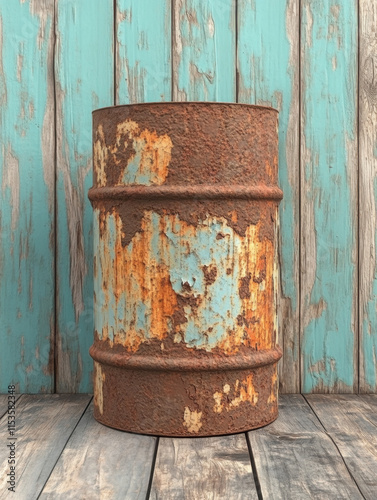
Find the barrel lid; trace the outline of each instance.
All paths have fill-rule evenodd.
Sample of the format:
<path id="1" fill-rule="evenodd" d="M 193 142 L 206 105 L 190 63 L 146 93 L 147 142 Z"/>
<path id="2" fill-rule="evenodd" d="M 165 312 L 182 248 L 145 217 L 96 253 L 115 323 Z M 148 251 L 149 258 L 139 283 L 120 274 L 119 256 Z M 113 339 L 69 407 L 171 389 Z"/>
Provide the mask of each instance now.
<path id="1" fill-rule="evenodd" d="M 221 105 L 238 106 L 254 108 L 259 109 L 272 110 L 278 113 L 280 111 L 271 106 L 259 105 L 247 103 L 231 102 L 205 101 L 160 101 L 158 102 L 150 102 L 134 103 L 115 105 L 98 108 L 92 111 L 92 113 L 108 109 L 116 109 L 123 108 L 144 106 L 153 105 L 199 105 Z"/>

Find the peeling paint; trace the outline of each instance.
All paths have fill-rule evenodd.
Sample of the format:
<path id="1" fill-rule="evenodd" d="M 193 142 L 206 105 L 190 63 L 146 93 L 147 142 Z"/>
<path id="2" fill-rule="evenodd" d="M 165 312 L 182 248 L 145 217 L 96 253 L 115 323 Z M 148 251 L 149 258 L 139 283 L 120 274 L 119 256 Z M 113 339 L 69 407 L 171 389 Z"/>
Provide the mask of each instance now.
<path id="1" fill-rule="evenodd" d="M 222 104 L 192 103 L 165 103 L 108 108 L 94 112 L 95 143 L 99 140 L 94 187 L 88 191 L 94 210 L 94 297 L 95 341 L 89 352 L 105 373 L 104 392 L 109 410 L 94 414 L 102 422 L 116 427 L 166 435 L 205 435 L 260 426 L 276 418 L 277 405 L 267 400 L 276 389 L 276 364 L 282 354 L 276 343 L 276 221 L 281 192 L 276 185 L 277 171 L 276 111 L 259 107 Z M 150 160 L 154 142 L 160 137 L 174 145 L 167 161 Z M 168 405 L 169 414 L 162 410 L 154 413 L 153 423 L 147 416 L 142 422 L 134 417 L 145 413 L 147 403 L 161 409 Z M 133 407 L 131 421 L 127 423 L 116 408 Z M 193 151 L 191 136 L 196 140 L 199 134 L 203 142 Z M 136 168 L 132 177 L 124 175 L 133 161 Z M 152 183 L 140 175 L 143 168 L 148 176 L 155 176 L 156 182 Z M 137 400 L 130 390 L 136 381 L 139 388 Z M 255 131 L 245 131 L 245 114 Z M 116 391 L 110 388 L 115 376 L 120 386 Z M 239 180 L 245 183 L 248 177 L 251 185 L 245 189 Z M 119 399 L 115 407 L 111 402 L 115 396 Z M 228 122 L 233 125 L 228 139 Z M 214 405 L 208 406 L 208 397 L 213 399 Z M 192 111 L 187 122 L 187 111 L 191 106 Z M 193 118 L 196 122 L 193 134 L 191 130 Z M 107 157 L 100 156 L 105 147 Z M 235 156 L 234 167 L 228 169 Z M 250 140 L 252 150 L 245 146 Z M 263 123 L 263 135 L 258 133 Z"/>
<path id="2" fill-rule="evenodd" d="M 102 373 L 102 369 L 100 364 L 96 362 L 94 362 L 94 370 L 95 374 L 94 385 L 95 389 L 94 396 L 94 403 L 98 409 L 101 415 L 103 414 L 103 384 L 105 380 L 105 375 L 106 374 Z"/>
<path id="3" fill-rule="evenodd" d="M 302 360 L 303 392 L 331 392 L 338 391 L 351 392 L 356 388 L 357 360 L 356 352 L 357 336 L 355 325 L 357 302 L 355 295 L 357 288 L 357 209 L 357 168 L 357 145 L 356 141 L 357 121 L 357 78 L 355 72 L 357 65 L 357 8 L 353 2 L 344 2 L 340 5 L 332 1 L 327 2 L 324 9 L 315 3 L 305 1 L 304 12 L 309 13 L 309 3 L 312 13 L 304 17 L 303 33 L 309 29 L 312 33 L 311 44 L 304 44 L 302 55 L 303 79 L 302 132 L 302 222 L 302 313 Z M 323 123 L 322 134 L 318 130 L 312 135 L 317 123 Z M 332 69 L 336 56 L 336 72 Z"/>
<path id="4" fill-rule="evenodd" d="M 95 209 L 95 228 L 103 228 L 96 258 L 97 265 L 95 308 L 95 320 L 97 331 L 100 337 L 123 345 L 134 352 L 140 344 L 151 338 L 163 339 L 170 332 L 190 347 L 209 350 L 218 345 L 228 353 L 237 351 L 239 345 L 257 345 L 259 350 L 271 348 L 271 333 L 276 329 L 274 307 L 274 256 L 273 243 L 267 239 L 260 241 L 258 234 L 258 226 L 250 226 L 244 239 L 232 231 L 225 220 L 208 217 L 195 229 L 175 216 L 161 216 L 151 211 L 144 212 L 141 232 L 135 235 L 128 247 L 122 247 L 122 222 L 116 213 L 106 216 Z M 241 275 L 247 271 L 250 276 L 246 285 L 247 291 L 239 296 L 233 276 Z M 212 269 L 216 261 L 216 287 L 212 288 L 208 277 L 201 271 L 201 266 Z M 188 250 L 190 243 L 197 241 L 194 252 Z M 228 236 L 220 240 L 216 238 L 219 232 Z M 238 324 L 234 324 L 234 316 L 240 317 Z M 228 267 L 234 270 L 232 275 L 227 274 Z M 260 287 L 262 280 L 265 287 Z"/>
<path id="5" fill-rule="evenodd" d="M 97 138 L 94 145 L 94 165 L 98 186 L 104 186 L 107 182 L 105 168 L 109 155 L 112 155 L 116 164 L 122 166 L 121 174 L 118 180 L 118 185 L 124 184 L 157 185 L 163 184 L 168 174 L 168 167 L 171 157 L 171 152 L 173 145 L 170 137 L 166 135 L 158 136 L 155 131 L 150 131 L 147 129 L 141 130 L 138 124 L 132 120 L 127 120 L 117 126 L 117 140 L 115 145 L 108 147 L 105 141 L 102 125 L 99 125 L 96 134 Z M 127 151 L 132 152 L 127 155 L 127 162 L 124 166 L 124 156 Z"/>
<path id="6" fill-rule="evenodd" d="M 3 145 L 3 155 L 4 167 L 2 181 L 2 190 L 4 194 L 7 188 L 10 190 L 10 200 L 12 217 L 11 220 L 11 226 L 12 232 L 11 237 L 13 240 L 14 236 L 13 230 L 14 232 L 18 225 L 20 206 L 20 183 L 19 164 L 19 160 L 12 151 L 10 144 L 8 144 L 5 151 Z"/>
<path id="7" fill-rule="evenodd" d="M 189 407 L 185 407 L 184 416 L 184 420 L 183 425 L 187 428 L 188 432 L 193 434 L 198 433 L 200 429 L 202 426 L 201 420 L 202 414 L 202 412 L 196 411 L 191 411 Z"/>
<path id="8" fill-rule="evenodd" d="M 235 16 L 232 2 L 221 2 L 221 6 L 212 0 L 204 4 L 197 0 L 183 1 L 179 0 L 174 3 L 174 19 L 175 23 L 173 51 L 173 66 L 174 70 L 173 85 L 173 99 L 177 101 L 195 100 L 222 101 L 235 101 L 235 65 L 233 60 L 235 51 Z M 221 59 L 217 56 L 221 52 Z"/>

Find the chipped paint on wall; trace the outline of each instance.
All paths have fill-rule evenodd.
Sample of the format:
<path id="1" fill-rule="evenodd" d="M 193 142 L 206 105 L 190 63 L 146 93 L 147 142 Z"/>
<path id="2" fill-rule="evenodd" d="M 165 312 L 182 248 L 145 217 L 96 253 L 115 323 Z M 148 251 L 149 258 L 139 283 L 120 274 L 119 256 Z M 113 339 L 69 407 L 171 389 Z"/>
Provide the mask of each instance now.
<path id="1" fill-rule="evenodd" d="M 6 392 L 8 384 L 14 383 L 22 393 L 51 392 L 53 388 L 53 339 L 54 293 L 54 257 L 53 252 L 54 230 L 54 190 L 51 184 L 54 174 L 54 161 L 47 161 L 47 155 L 54 147 L 53 135 L 49 144 L 43 143 L 43 131 L 47 126 L 54 131 L 53 115 L 54 103 L 49 92 L 52 63 L 53 20 L 54 0 L 28 1 L 24 2 L 1 2 L 0 9 L 0 181 L 2 193 L 0 201 L 0 273 L 1 277 L 0 298 L 0 316 L 2 320 L 2 343 L 0 351 L 0 392 Z"/>
<path id="2" fill-rule="evenodd" d="M 357 243 L 356 210 L 357 183 L 355 178 L 357 141 L 356 99 L 357 93 L 357 13 L 356 2 L 325 0 L 314 2 L 305 0 L 303 7 L 302 51 L 303 87 L 302 123 L 303 127 L 302 144 L 303 171 L 302 204 L 302 309 L 304 314 L 302 337 L 302 392 L 352 392 L 357 384 L 357 358 L 355 346 L 357 342 L 355 287 L 357 283 Z M 338 60 L 335 70 L 332 63 L 333 56 Z"/>

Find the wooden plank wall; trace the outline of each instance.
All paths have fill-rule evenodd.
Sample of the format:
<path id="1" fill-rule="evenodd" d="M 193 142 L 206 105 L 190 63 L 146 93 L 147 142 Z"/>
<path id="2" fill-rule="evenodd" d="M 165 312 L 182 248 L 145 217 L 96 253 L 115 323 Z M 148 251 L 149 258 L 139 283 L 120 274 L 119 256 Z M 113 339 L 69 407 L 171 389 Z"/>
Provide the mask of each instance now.
<path id="1" fill-rule="evenodd" d="M 1 321 L 0 392 L 6 391 L 9 383 L 16 383 L 20 392 L 90 392 L 92 364 L 87 351 L 92 341 L 92 210 L 86 194 L 91 184 L 91 110 L 115 104 L 155 101 L 198 100 L 269 104 L 279 109 L 279 180 L 285 196 L 280 209 L 279 240 L 280 283 L 279 288 L 279 341 L 285 354 L 280 366 L 281 392 L 375 392 L 377 388 L 377 280 L 376 260 L 377 86 L 375 79 L 377 10 L 369 0 L 284 0 L 277 2 L 250 0 L 11 0 L 0 3 L 0 175 L 2 194 L 0 201 L 0 315 Z"/>

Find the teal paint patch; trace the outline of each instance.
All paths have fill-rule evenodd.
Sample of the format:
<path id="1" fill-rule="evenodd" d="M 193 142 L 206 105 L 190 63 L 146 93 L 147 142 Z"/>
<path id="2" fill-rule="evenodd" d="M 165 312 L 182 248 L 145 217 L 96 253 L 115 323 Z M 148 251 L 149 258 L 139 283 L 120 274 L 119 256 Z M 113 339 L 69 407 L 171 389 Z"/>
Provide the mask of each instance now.
<path id="1" fill-rule="evenodd" d="M 174 100 L 235 101 L 236 76 L 235 53 L 235 0 L 208 0 L 204 2 L 197 0 L 189 0 L 184 2 L 176 2 L 176 10 L 175 14 L 176 30 L 174 47 L 174 65 L 176 73 L 175 78 L 173 96 Z"/>
<path id="2" fill-rule="evenodd" d="M 116 34 L 117 42 L 117 104 L 162 101 L 169 101 L 171 97 L 171 0 L 147 0 L 135 2 L 131 0 L 117 0 L 117 30 Z"/>
<path id="3" fill-rule="evenodd" d="M 18 392 L 31 393 L 52 392 L 54 387 L 53 345 L 54 313 L 54 169 L 53 161 L 54 141 L 54 121 L 53 82 L 51 72 L 53 41 L 53 1 L 46 1 L 39 7 L 37 3 L 28 1 L 2 2 L 0 8 L 0 173 L 2 194 L 0 201 L 0 313 L 2 328 L 0 356 L 0 392 L 8 392 L 8 384 L 15 384 Z"/>
<path id="4" fill-rule="evenodd" d="M 166 238 L 169 243 L 169 256 L 163 263 L 169 270 L 172 287 L 176 293 L 185 297 L 197 298 L 199 305 L 194 307 L 185 306 L 187 322 L 182 324 L 183 340 L 191 347 L 210 350 L 226 340 L 230 332 L 234 330 L 235 318 L 242 313 L 242 303 L 238 291 L 238 281 L 233 278 L 242 276 L 238 256 L 240 252 L 240 237 L 227 226 L 225 221 L 208 218 L 190 231 L 184 231 L 180 230 L 178 221 L 167 218 L 165 232 Z M 214 284 L 206 283 L 204 271 L 205 267 L 213 266 L 216 270 Z M 231 274 L 225 273 L 228 268 L 233 269 Z M 217 240 L 218 233 L 222 233 L 223 237 Z M 187 283 L 190 288 L 187 292 Z"/>
<path id="5" fill-rule="evenodd" d="M 135 336 L 143 342 L 151 338 L 163 338 L 173 326 L 170 318 L 164 318 L 165 323 L 156 322 L 156 308 L 161 309 L 161 303 L 165 298 L 157 287 L 159 274 L 162 270 L 164 279 L 168 279 L 173 290 L 178 296 L 194 299 L 195 307 L 188 301 L 184 307 L 187 321 L 181 324 L 179 341 L 183 340 L 189 347 L 210 350 L 226 340 L 235 327 L 235 318 L 244 313 L 238 289 L 238 281 L 248 264 L 242 260 L 246 258 L 244 249 L 241 253 L 241 245 L 250 245 L 226 225 L 226 221 L 208 218 L 196 227 L 184 228 L 177 217 L 160 216 L 152 211 L 144 215 L 144 233 L 137 233 L 127 247 L 123 247 L 123 258 L 115 264 L 115 250 L 120 244 L 120 232 L 114 215 L 108 213 L 102 236 L 95 230 L 96 265 L 95 288 L 95 326 L 100 338 L 123 343 L 132 348 L 131 336 Z M 94 225 L 99 228 L 98 209 L 95 209 Z M 209 282 L 205 272 L 211 268 L 214 273 Z M 118 276 L 122 287 L 117 288 Z M 223 238 L 216 238 L 220 232 Z M 166 331 L 159 330 L 166 327 Z"/>
<path id="6" fill-rule="evenodd" d="M 303 358 L 303 393 L 317 390 L 332 391 L 338 384 L 352 392 L 356 367 L 354 357 L 355 334 L 354 330 L 355 306 L 353 294 L 356 276 L 356 266 L 353 254 L 356 244 L 356 229 L 353 224 L 356 207 L 352 192 L 356 186 L 350 185 L 350 176 L 355 166 L 350 163 L 349 149 L 355 147 L 357 79 L 357 10 L 355 2 L 323 0 L 316 2 L 305 0 L 303 4 L 302 46 L 303 90 L 303 129 L 306 152 L 304 156 L 305 184 L 303 188 L 304 214 L 313 211 L 315 242 L 315 262 L 306 264 L 315 266 L 314 283 L 308 285 L 302 302 L 303 316 L 308 319 L 304 325 L 302 346 Z M 312 271 L 303 264 L 303 282 L 307 283 L 308 277 Z M 304 239 L 304 251 L 313 255 L 311 248 L 306 248 Z M 303 226 L 308 221 L 302 220 Z"/>
<path id="7" fill-rule="evenodd" d="M 284 303 L 289 303 L 281 312 L 283 319 L 279 329 L 279 343 L 284 349 L 283 359 L 280 363 L 283 367 L 281 384 L 284 390 L 291 392 L 299 391 L 299 272 L 299 133 L 298 129 L 299 123 L 299 87 L 299 52 L 298 48 L 299 22 L 298 2 L 290 0 L 275 2 L 238 0 L 238 56 L 237 60 L 239 89 L 239 102 L 273 106 L 279 110 L 279 184 L 284 194 L 279 210 L 280 237 L 279 244 L 279 265 L 280 287 Z"/>
<path id="8" fill-rule="evenodd" d="M 57 128 L 57 218 L 58 336 L 59 342 L 57 392 L 92 392 L 91 375 L 93 364 L 88 352 L 93 340 L 93 260 L 92 209 L 86 193 L 92 184 L 92 128 L 91 113 L 93 109 L 113 104 L 114 89 L 113 40 L 113 0 L 96 1 L 84 0 L 75 3 L 70 0 L 58 0 L 56 16 L 57 50 L 55 60 L 58 123 Z"/>
<path id="9" fill-rule="evenodd" d="M 296 62 L 290 59 L 291 49 L 285 22 L 286 16 L 287 2 L 268 3 L 263 0 L 257 0 L 252 7 L 248 0 L 240 0 L 239 11 L 240 27 L 238 41 L 238 65 L 240 78 L 239 100 L 246 103 L 269 105 L 279 110 L 279 184 L 283 191 L 284 196 L 280 206 L 281 246 L 281 275 L 283 294 L 291 299 L 293 313 L 295 313 L 298 303 L 298 291 L 295 279 L 296 244 L 295 231 L 298 209 L 298 202 L 292 189 L 292 175 L 288 161 L 289 154 L 296 152 L 287 150 L 294 147 L 287 139 L 289 132 L 296 134 L 288 129 L 293 97 L 293 75 L 296 70 Z"/>

